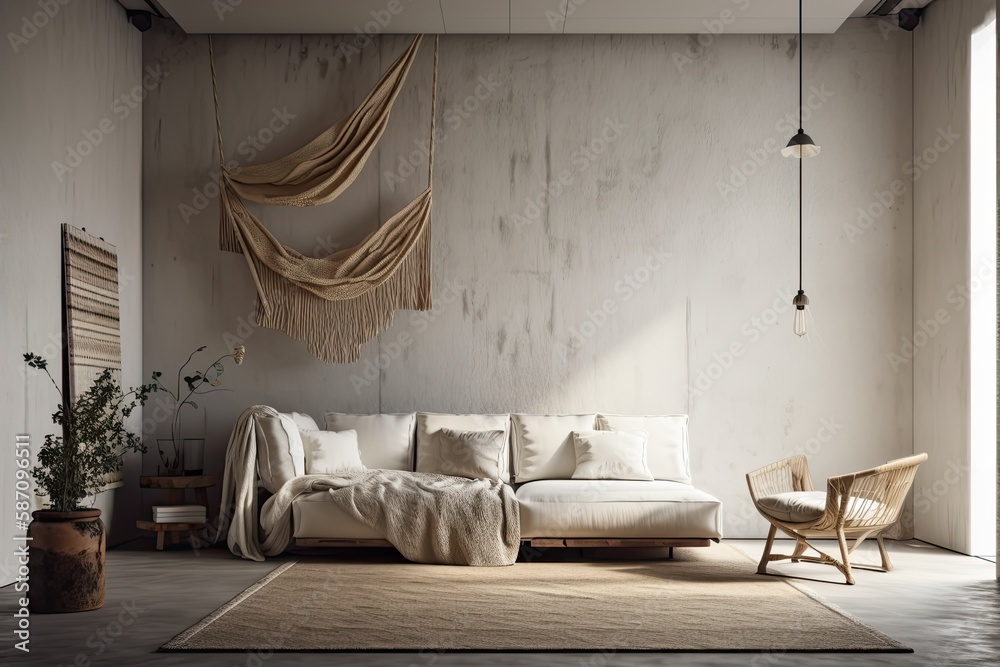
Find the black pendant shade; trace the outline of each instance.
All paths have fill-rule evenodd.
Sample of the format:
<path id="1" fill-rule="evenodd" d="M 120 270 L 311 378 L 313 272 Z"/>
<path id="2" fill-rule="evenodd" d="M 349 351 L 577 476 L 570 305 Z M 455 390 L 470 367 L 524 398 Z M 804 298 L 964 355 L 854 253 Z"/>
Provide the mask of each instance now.
<path id="1" fill-rule="evenodd" d="M 820 154 L 821 149 L 813 140 L 813 139 L 800 128 L 797 134 L 791 138 L 785 148 L 781 151 L 782 155 L 786 157 L 805 158 L 812 157 Z"/>

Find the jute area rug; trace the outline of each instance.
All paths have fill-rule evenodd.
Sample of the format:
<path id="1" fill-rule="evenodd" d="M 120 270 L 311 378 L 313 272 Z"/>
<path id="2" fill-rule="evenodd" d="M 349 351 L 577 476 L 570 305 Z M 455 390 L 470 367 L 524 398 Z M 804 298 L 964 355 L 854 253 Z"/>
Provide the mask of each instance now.
<path id="1" fill-rule="evenodd" d="M 708 548 L 676 549 L 674 560 L 528 562 L 498 569 L 410 564 L 398 556 L 309 558 L 283 565 L 225 605 L 163 646 L 161 650 L 229 651 L 720 651 L 730 652 L 789 651 L 909 652 L 907 647 L 781 578 L 755 575 L 755 564 L 723 543 Z"/>

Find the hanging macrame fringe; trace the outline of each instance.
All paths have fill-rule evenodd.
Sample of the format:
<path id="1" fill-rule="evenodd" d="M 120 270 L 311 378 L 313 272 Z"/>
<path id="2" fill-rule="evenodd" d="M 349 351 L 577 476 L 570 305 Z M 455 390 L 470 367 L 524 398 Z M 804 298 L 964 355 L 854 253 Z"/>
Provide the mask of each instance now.
<path id="1" fill-rule="evenodd" d="M 257 324 L 279 330 L 305 343 L 312 354 L 329 363 L 347 363 L 359 360 L 363 344 L 389 327 L 395 310 L 426 310 L 430 308 L 430 229 L 438 70 L 438 37 L 435 42 L 427 189 L 358 245 L 320 258 L 307 257 L 278 241 L 246 206 L 244 200 L 283 206 L 314 206 L 332 201 L 356 179 L 385 129 L 393 105 L 423 38 L 419 36 L 386 72 L 359 107 L 309 143 L 291 154 L 265 164 L 227 169 L 224 156 L 213 43 L 209 41 L 218 146 L 222 171 L 220 179 L 220 248 L 244 255 L 257 292 Z"/>

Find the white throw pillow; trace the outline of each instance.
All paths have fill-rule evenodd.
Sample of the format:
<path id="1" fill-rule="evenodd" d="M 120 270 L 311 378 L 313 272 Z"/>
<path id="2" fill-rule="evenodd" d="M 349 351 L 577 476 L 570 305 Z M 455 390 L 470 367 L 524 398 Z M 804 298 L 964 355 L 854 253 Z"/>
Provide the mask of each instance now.
<path id="1" fill-rule="evenodd" d="M 325 416 L 326 431 L 356 430 L 362 462 L 370 469 L 386 469 L 412 471 L 414 467 L 413 456 L 413 446 L 415 423 L 415 413 L 399 414 L 354 414 L 327 412 Z"/>
<path id="2" fill-rule="evenodd" d="M 692 480 L 690 470 L 688 448 L 688 415 L 672 415 L 644 416 L 597 414 L 597 428 L 602 430 L 645 431 L 650 435 L 647 445 L 648 465 L 655 479 L 691 484 Z"/>
<path id="3" fill-rule="evenodd" d="M 576 415 L 544 415 L 512 414 L 515 481 L 519 483 L 545 479 L 570 479 L 576 467 L 576 461 L 572 431 L 587 431 L 595 429 L 595 413 Z"/>
<path id="4" fill-rule="evenodd" d="M 417 413 L 416 452 L 416 464 L 415 468 L 416 472 L 442 473 L 441 446 L 441 438 L 437 435 L 441 428 L 448 428 L 458 431 L 480 431 L 501 430 L 505 433 L 503 454 L 501 458 L 501 468 L 500 481 L 509 483 L 509 431 L 510 419 L 508 414 L 466 414 L 462 415 L 429 413 Z"/>
<path id="5" fill-rule="evenodd" d="M 305 469 L 307 475 L 315 475 L 332 474 L 365 469 L 360 457 L 356 432 L 352 430 L 339 432 L 312 430 L 302 430 L 301 434 L 305 453 Z"/>
<path id="6" fill-rule="evenodd" d="M 503 430 L 481 431 L 459 431 L 442 427 L 437 433 L 440 441 L 441 469 L 442 474 L 473 479 L 487 478 L 495 481 L 499 480 L 501 469 L 501 461 L 505 447 L 506 435 Z"/>
<path id="7" fill-rule="evenodd" d="M 305 469 L 303 447 L 299 429 L 291 415 L 279 413 L 278 417 L 264 417 L 256 419 L 257 459 L 258 474 L 264 487 L 271 493 L 276 493 L 287 480 L 303 474 Z"/>
<path id="8" fill-rule="evenodd" d="M 576 455 L 576 467 L 572 479 L 644 480 L 649 482 L 654 480 L 647 463 L 647 447 L 648 433 L 641 431 L 630 432 L 622 431 L 574 431 L 573 436 Z"/>

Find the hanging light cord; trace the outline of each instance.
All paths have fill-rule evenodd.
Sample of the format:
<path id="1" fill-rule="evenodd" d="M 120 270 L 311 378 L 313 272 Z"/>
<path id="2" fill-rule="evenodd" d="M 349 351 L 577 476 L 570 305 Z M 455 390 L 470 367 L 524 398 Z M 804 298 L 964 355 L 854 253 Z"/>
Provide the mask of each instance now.
<path id="1" fill-rule="evenodd" d="M 803 291 L 803 281 L 802 277 L 803 271 L 803 206 L 802 202 L 803 198 L 802 190 L 803 184 L 802 174 L 804 158 L 800 157 L 799 162 L 799 290 Z"/>
<path id="2" fill-rule="evenodd" d="M 803 56 L 802 52 L 803 46 L 802 42 L 803 28 L 803 1 L 799 0 L 799 45 L 798 43 L 799 57 L 800 81 L 799 110 L 800 126 L 799 131 L 803 132 L 802 123 L 802 116 L 803 94 L 802 88 L 803 76 Z"/>
<path id="3" fill-rule="evenodd" d="M 803 281 L 802 277 L 803 271 L 803 191 L 803 165 L 804 157 L 802 153 L 802 147 L 800 144 L 799 149 L 799 279 L 799 290 L 802 291 L 803 287 Z M 803 132 L 802 124 L 803 106 L 803 13 L 803 0 L 799 0 L 799 41 L 798 45 L 800 70 L 799 103 L 799 114 L 800 124 L 799 133 Z"/>

